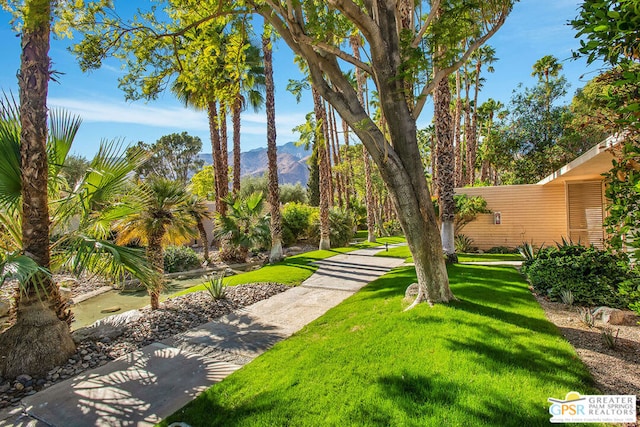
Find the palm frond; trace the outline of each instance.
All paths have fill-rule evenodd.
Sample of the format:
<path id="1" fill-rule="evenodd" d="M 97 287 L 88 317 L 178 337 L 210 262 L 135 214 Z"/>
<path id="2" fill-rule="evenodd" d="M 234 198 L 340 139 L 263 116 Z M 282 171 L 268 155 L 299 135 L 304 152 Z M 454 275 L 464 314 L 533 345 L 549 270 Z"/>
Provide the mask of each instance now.
<path id="1" fill-rule="evenodd" d="M 14 252 L 4 254 L 0 252 L 0 287 L 7 280 L 15 280 L 20 284 L 21 293 L 24 288 L 24 284 L 33 283 L 37 293 L 41 289 L 46 293 L 45 279 L 50 277 L 50 272 L 46 269 L 39 265 L 31 258 L 18 252 Z"/>
<path id="2" fill-rule="evenodd" d="M 0 153 L 3 153 L 0 157 L 0 205 L 11 211 L 15 211 L 19 209 L 19 201 L 21 196 L 20 143 L 20 128 L 19 111 L 15 98 L 4 93 L 4 97 L 0 101 Z"/>
<path id="3" fill-rule="evenodd" d="M 144 251 L 140 249 L 121 246 L 107 240 L 93 238 L 83 234 L 76 234 L 66 242 L 67 248 L 61 252 L 53 252 L 52 257 L 52 265 L 57 269 L 69 271 L 76 275 L 86 271 L 120 282 L 129 276 L 133 276 L 144 283 L 150 283 L 156 275 L 146 259 Z"/>

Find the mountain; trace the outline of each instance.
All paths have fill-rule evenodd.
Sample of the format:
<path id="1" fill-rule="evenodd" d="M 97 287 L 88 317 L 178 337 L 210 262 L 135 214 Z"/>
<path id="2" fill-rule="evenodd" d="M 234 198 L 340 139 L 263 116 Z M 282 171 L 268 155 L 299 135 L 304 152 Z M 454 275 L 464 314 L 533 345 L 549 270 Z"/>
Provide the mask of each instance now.
<path id="1" fill-rule="evenodd" d="M 311 154 L 311 150 L 305 150 L 304 147 L 298 147 L 292 141 L 283 145 L 277 147 L 278 165 L 278 175 L 280 184 L 294 184 L 299 182 L 305 187 L 310 173 L 306 161 Z M 267 154 L 267 147 L 262 148 L 258 148 L 245 152 L 241 152 L 241 176 L 260 176 L 267 172 L 268 161 Z M 203 153 L 198 156 L 208 164 L 212 164 L 212 153 Z M 233 164 L 232 151 L 229 154 L 229 165 Z"/>

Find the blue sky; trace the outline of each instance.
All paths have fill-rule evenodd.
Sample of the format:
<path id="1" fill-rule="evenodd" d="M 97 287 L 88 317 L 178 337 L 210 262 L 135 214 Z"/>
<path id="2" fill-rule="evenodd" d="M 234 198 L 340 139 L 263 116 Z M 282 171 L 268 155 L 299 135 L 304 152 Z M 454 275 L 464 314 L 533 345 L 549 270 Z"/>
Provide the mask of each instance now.
<path id="1" fill-rule="evenodd" d="M 49 107 L 62 107 L 82 117 L 83 122 L 72 151 L 88 158 L 96 152 L 101 140 L 121 139 L 127 144 L 143 141 L 150 143 L 167 134 L 186 131 L 201 138 L 203 142 L 203 152 L 211 152 L 206 113 L 184 108 L 169 92 L 160 95 L 159 100 L 148 102 L 125 102 L 123 93 L 117 88 L 117 79 L 123 74 L 118 62 L 108 60 L 101 69 L 87 73 L 81 72 L 73 56 L 65 49 L 71 41 L 52 39 L 51 56 L 54 70 L 64 73 L 58 77 L 59 83 L 51 82 L 49 92 Z M 507 104 L 518 82 L 530 87 L 536 82 L 530 75 L 533 63 L 544 55 L 552 54 L 562 61 L 564 74 L 572 86 L 566 100 L 570 101 L 572 93 L 596 75 L 597 68 L 593 66 L 588 68 L 583 60 L 569 60 L 572 51 L 578 47 L 578 41 L 574 37 L 575 31 L 566 23 L 576 16 L 580 2 L 576 0 L 523 0 L 517 4 L 504 25 L 489 42 L 496 50 L 497 61 L 494 65 L 495 73 L 485 75 L 487 80 L 480 96 L 480 102 L 491 97 Z M 291 128 L 303 122 L 306 114 L 312 110 L 310 94 L 304 95 L 300 105 L 286 89 L 287 80 L 302 78 L 285 43 L 279 43 L 274 50 L 274 71 L 276 83 L 276 110 L 278 145 L 297 139 Z M 19 67 L 20 41 L 10 27 L 10 16 L 5 12 L 0 12 L 0 44 L 1 48 L 0 89 L 18 95 L 16 73 Z M 250 109 L 243 114 L 242 151 L 266 145 L 266 128 L 264 112 L 255 113 Z M 430 101 L 418 121 L 420 128 L 430 122 L 433 108 Z"/>

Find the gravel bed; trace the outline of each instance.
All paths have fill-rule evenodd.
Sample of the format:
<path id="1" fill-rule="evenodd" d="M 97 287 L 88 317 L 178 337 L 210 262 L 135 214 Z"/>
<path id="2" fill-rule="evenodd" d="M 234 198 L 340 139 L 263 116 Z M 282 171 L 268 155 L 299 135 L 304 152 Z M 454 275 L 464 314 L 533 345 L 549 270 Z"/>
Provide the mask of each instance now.
<path id="1" fill-rule="evenodd" d="M 32 377 L 28 375 L 20 375 L 13 382 L 0 378 L 0 409 L 17 404 L 24 397 L 33 394 L 55 383 L 75 376 L 89 369 L 106 364 L 109 361 L 156 341 L 162 340 L 183 332 L 229 313 L 235 309 L 247 306 L 270 297 L 286 290 L 291 287 L 275 283 L 255 283 L 226 288 L 226 299 L 213 301 L 207 292 L 197 292 L 170 299 L 162 303 L 160 309 L 152 311 L 148 307 L 138 310 L 140 317 L 125 324 L 121 335 L 113 338 L 87 338 L 78 343 L 76 352 L 64 365 L 56 367 L 43 377 Z"/>

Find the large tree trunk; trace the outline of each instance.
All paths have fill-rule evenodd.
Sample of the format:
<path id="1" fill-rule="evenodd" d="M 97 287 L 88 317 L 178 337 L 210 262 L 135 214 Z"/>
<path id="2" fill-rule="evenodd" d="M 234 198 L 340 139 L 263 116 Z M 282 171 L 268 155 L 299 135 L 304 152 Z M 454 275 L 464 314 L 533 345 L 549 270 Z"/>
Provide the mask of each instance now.
<path id="1" fill-rule="evenodd" d="M 265 85 L 266 93 L 265 101 L 267 120 L 267 144 L 268 166 L 268 199 L 270 207 L 270 214 L 271 250 L 269 259 L 271 263 L 277 262 L 283 260 L 282 237 L 282 225 L 280 209 L 276 137 L 275 112 L 275 100 L 274 93 L 275 89 L 273 77 L 271 40 L 269 36 L 263 36 L 262 41 L 264 60 Z"/>
<path id="2" fill-rule="evenodd" d="M 441 227 L 441 235 L 443 250 L 449 262 L 457 262 L 454 243 L 454 221 L 455 213 L 454 190 L 454 153 L 452 139 L 452 129 L 450 109 L 451 94 L 447 80 L 443 79 L 437 84 L 434 95 L 434 116 L 437 144 L 438 193 Z"/>
<path id="3" fill-rule="evenodd" d="M 320 200 L 319 205 L 320 227 L 320 236 L 319 249 L 323 250 L 330 249 L 330 235 L 329 212 L 331 192 L 331 181 L 330 160 L 327 152 L 326 127 L 326 118 L 324 112 L 324 105 L 319 93 L 312 88 L 314 104 L 314 110 L 317 123 L 322 125 L 322 129 L 317 132 L 316 138 L 316 142 L 318 150 L 319 176 L 319 180 Z"/>
<path id="4" fill-rule="evenodd" d="M 47 135 L 47 99 L 49 72 L 50 2 L 46 0 L 26 1 L 26 11 L 22 33 L 22 44 L 21 67 L 18 78 L 19 82 L 21 129 L 22 217 L 22 242 L 24 254 L 30 257 L 40 266 L 46 269 L 50 267 L 48 194 L 47 189 L 48 168 L 46 147 Z M 21 374 L 41 375 L 68 359 L 75 350 L 75 344 L 71 338 L 69 328 L 70 312 L 64 310 L 57 285 L 47 276 L 41 274 L 22 285 L 22 292 L 16 292 L 16 322 L 0 336 L 0 377 L 13 378 Z"/>
<path id="5" fill-rule="evenodd" d="M 330 102 L 358 136 L 375 162 L 395 204 L 399 219 L 415 262 L 416 272 L 420 291 L 415 303 L 426 300 L 430 303 L 448 302 L 454 298 L 450 289 L 434 210 L 428 190 L 417 142 L 416 122 L 406 102 L 400 42 L 393 7 L 389 7 L 391 2 L 377 2 L 374 7 L 377 21 L 367 26 L 371 64 L 381 101 L 381 108 L 387 124 L 391 144 L 370 117 L 351 84 L 342 71 L 337 58 L 326 51 L 321 53 L 309 44 L 301 43 L 293 36 L 293 32 L 305 32 L 291 19 L 287 19 L 287 25 L 296 26 L 290 30 L 274 17 L 270 8 L 259 9 L 260 14 L 272 23 L 290 46 L 307 61 L 314 86 L 326 100 Z M 340 2 L 330 1 L 332 5 L 344 11 L 349 6 Z"/>
<path id="6" fill-rule="evenodd" d="M 241 161 L 240 144 L 242 97 L 238 94 L 234 102 L 232 111 L 233 133 L 233 181 L 232 188 L 234 196 L 238 194 L 240 190 L 240 182 L 241 170 L 240 163 Z"/>

